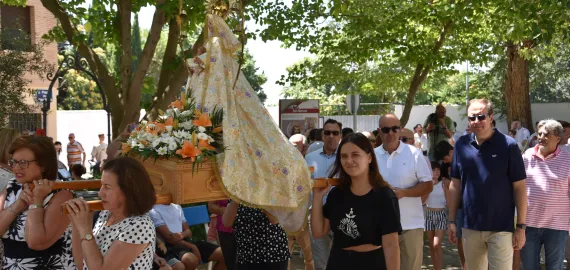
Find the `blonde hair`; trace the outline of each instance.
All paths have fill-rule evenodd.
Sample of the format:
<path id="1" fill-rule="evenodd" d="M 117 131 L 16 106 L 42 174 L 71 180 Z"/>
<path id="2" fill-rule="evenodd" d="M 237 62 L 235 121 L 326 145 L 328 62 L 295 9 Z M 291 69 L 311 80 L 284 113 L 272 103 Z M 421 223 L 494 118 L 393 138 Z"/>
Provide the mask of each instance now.
<path id="1" fill-rule="evenodd" d="M 16 139 L 20 137 L 20 132 L 17 130 L 10 128 L 0 128 L 0 163 L 6 164 L 8 161 L 9 153 L 9 149 L 11 145 Z"/>

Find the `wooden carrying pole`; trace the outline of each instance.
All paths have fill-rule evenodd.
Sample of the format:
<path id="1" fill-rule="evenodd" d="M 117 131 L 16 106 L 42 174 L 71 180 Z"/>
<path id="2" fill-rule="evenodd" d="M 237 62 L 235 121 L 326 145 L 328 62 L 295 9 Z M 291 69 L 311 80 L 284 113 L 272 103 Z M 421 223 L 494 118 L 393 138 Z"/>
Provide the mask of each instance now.
<path id="1" fill-rule="evenodd" d="M 87 201 L 87 204 L 90 211 L 99 211 L 104 210 L 103 204 L 101 200 L 95 200 L 91 201 Z M 161 194 L 156 196 L 156 204 L 169 204 L 172 202 L 172 198 L 170 194 Z M 61 207 L 63 214 L 69 214 L 69 213 L 66 207 L 65 203 L 61 205 Z"/>
<path id="2" fill-rule="evenodd" d="M 326 188 L 328 185 L 329 184 L 332 186 L 338 186 L 340 183 L 340 179 L 336 178 L 315 178 L 317 179 L 313 179 L 313 188 Z M 310 165 L 309 169 L 311 173 L 314 173 L 314 167 Z"/>

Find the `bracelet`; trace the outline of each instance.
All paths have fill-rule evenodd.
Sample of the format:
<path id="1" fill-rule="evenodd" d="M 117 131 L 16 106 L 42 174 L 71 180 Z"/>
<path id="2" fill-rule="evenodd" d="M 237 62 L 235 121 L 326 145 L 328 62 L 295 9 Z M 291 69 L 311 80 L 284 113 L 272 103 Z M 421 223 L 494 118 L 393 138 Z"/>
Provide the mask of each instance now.
<path id="1" fill-rule="evenodd" d="M 29 210 L 38 209 L 42 209 L 44 208 L 42 204 L 31 204 L 28 209 Z"/>

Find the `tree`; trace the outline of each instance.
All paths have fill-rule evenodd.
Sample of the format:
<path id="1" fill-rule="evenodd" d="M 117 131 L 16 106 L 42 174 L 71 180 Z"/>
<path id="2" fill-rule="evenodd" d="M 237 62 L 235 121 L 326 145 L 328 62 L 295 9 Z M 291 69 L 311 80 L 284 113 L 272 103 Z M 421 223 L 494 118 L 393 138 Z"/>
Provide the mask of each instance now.
<path id="1" fill-rule="evenodd" d="M 264 92 L 262 86 L 264 84 L 267 82 L 267 78 L 264 73 L 258 75 L 259 68 L 255 66 L 256 63 L 251 54 L 246 49 L 244 57 L 244 64 L 242 68 L 242 72 L 258 96 L 262 103 L 267 99 L 267 95 Z"/>
<path id="2" fill-rule="evenodd" d="M 272 29 L 277 28 L 282 31 L 262 32 L 261 37 L 265 39 L 279 39 L 284 41 L 286 45 L 304 48 L 319 56 L 317 68 L 330 69 L 330 63 L 338 70 L 344 69 L 348 79 L 361 68 L 365 68 L 372 61 L 382 69 L 389 69 L 394 66 L 401 70 L 400 76 L 407 77 L 407 94 L 404 111 L 401 121 L 405 126 L 414 102 L 414 98 L 430 73 L 448 70 L 453 63 L 469 60 L 473 63 L 484 63 L 492 53 L 491 48 L 481 41 L 488 38 L 488 28 L 484 25 L 486 4 L 479 1 L 419 1 L 365 0 L 345 1 L 335 0 L 328 2 L 316 0 L 294 0 L 290 8 L 282 3 L 267 4 L 266 9 L 271 16 L 258 20 L 259 23 L 270 25 Z M 290 78 L 289 82 L 294 82 L 294 78 Z M 285 9 L 286 15 L 282 14 Z"/>
<path id="3" fill-rule="evenodd" d="M 134 73 L 135 72 L 139 62 L 142 52 L 141 30 L 140 29 L 139 22 L 138 13 L 135 13 L 134 21 L 134 25 L 132 31 L 132 38 L 131 47 L 133 60 L 132 62 L 131 69 Z"/>
<path id="4" fill-rule="evenodd" d="M 42 79 L 46 72 L 53 72 L 53 68 L 44 57 L 43 52 L 44 43 L 33 44 L 29 47 L 29 42 L 22 40 L 23 44 L 27 44 L 27 50 L 4 50 L 0 51 L 0 101 L 0 126 L 6 126 L 9 114 L 28 113 L 38 108 L 33 105 L 27 105 L 26 100 L 29 96 L 34 94 L 34 89 L 27 88 L 31 82 L 30 77 L 25 75 L 37 76 Z M 0 48 L 2 48 L 2 42 L 0 39 Z"/>

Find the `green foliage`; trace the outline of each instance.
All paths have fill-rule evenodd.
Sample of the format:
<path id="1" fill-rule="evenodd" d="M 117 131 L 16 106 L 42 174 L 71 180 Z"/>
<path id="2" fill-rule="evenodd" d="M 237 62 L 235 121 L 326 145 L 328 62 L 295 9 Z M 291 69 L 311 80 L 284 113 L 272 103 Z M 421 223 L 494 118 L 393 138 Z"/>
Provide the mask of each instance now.
<path id="1" fill-rule="evenodd" d="M 35 89 L 29 89 L 28 86 L 31 82 L 31 76 L 38 76 L 38 78 L 43 79 L 47 72 L 53 72 L 54 67 L 44 58 L 43 49 L 45 43 L 40 43 L 29 46 L 27 51 L 15 50 L 5 50 L 0 53 L 0 101 L 0 126 L 6 126 L 9 114 L 28 113 L 37 108 L 36 106 L 31 106 L 26 103 L 26 99 L 30 96 L 35 97 Z M 26 40 L 21 40 L 25 45 L 30 43 Z"/>
<path id="2" fill-rule="evenodd" d="M 141 32 L 140 28 L 139 23 L 138 13 L 135 13 L 134 22 L 134 24 L 132 30 L 132 34 L 131 47 L 133 58 L 131 68 L 134 74 L 135 70 L 136 71 L 139 61 L 140 58 L 142 54 L 142 49 Z"/>

